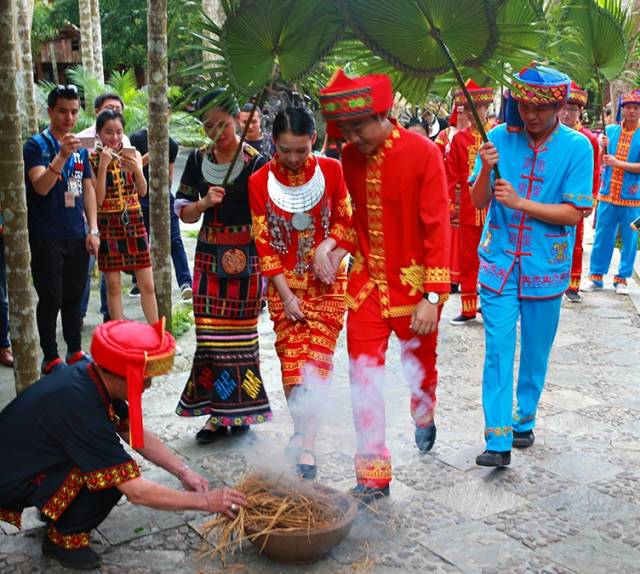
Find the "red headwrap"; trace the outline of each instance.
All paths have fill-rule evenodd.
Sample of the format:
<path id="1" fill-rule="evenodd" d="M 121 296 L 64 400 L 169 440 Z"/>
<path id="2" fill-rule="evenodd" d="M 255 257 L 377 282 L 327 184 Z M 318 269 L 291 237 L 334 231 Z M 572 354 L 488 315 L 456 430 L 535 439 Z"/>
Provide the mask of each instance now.
<path id="1" fill-rule="evenodd" d="M 337 122 L 352 121 L 371 115 L 388 112 L 393 107 L 393 91 L 390 78 L 382 74 L 375 74 L 352 78 L 348 77 L 340 68 L 334 74 L 325 88 L 320 91 L 320 102 L 323 115 L 327 123 L 327 132 L 330 138 L 336 139 L 342 137 Z"/>
<path id="2" fill-rule="evenodd" d="M 579 85 L 572 81 L 570 87 L 569 96 L 566 103 L 573 104 L 577 105 L 581 107 L 585 107 L 588 100 L 588 96 L 587 91 L 580 87 Z"/>
<path id="3" fill-rule="evenodd" d="M 94 331 L 91 346 L 91 354 L 97 365 L 112 373 L 126 378 L 129 410 L 130 443 L 133 448 L 144 448 L 141 400 L 144 379 L 168 373 L 172 369 L 175 350 L 175 341 L 171 335 L 165 331 L 164 319 L 153 325 L 127 320 L 112 321 L 99 325 Z"/>
<path id="4" fill-rule="evenodd" d="M 465 82 L 465 86 L 469 92 L 473 103 L 477 105 L 490 104 L 493 102 L 494 94 L 493 88 L 489 87 L 479 87 L 473 80 L 469 79 Z M 450 120 L 450 124 L 456 126 L 458 121 L 458 106 L 466 106 L 467 102 L 466 98 L 462 90 L 457 90 L 454 94 L 453 98 L 454 102 L 453 109 Z"/>

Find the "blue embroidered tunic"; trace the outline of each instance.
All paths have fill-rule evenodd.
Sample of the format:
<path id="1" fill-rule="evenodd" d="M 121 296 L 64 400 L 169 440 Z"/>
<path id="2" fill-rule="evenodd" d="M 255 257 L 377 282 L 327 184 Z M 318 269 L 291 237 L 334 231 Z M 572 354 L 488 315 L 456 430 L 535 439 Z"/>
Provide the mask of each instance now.
<path id="1" fill-rule="evenodd" d="M 598 198 L 601 201 L 629 207 L 640 207 L 640 173 L 633 173 L 609 166 L 605 166 L 603 175 L 602 184 Z M 622 125 L 611 125 L 606 127 L 606 133 L 609 140 L 607 152 L 620 160 L 635 163 L 640 162 L 640 128 L 629 130 L 624 129 Z"/>
<path id="2" fill-rule="evenodd" d="M 513 268 L 519 263 L 519 292 L 521 298 L 548 298 L 561 296 L 569 285 L 575 227 L 548 223 L 529 217 L 522 211 L 511 209 L 492 199 L 478 250 L 480 260 L 479 281 L 482 286 L 500 294 Z M 505 124 L 496 127 L 487 135 L 500 154 L 499 165 L 501 177 L 509 181 L 520 196 L 540 203 L 553 204 L 569 203 L 579 209 L 592 208 L 593 149 L 587 138 L 575 130 L 558 123 L 551 135 L 536 148 L 525 131 L 509 132 Z M 482 167 L 479 155 L 469 182 L 474 183 Z"/>

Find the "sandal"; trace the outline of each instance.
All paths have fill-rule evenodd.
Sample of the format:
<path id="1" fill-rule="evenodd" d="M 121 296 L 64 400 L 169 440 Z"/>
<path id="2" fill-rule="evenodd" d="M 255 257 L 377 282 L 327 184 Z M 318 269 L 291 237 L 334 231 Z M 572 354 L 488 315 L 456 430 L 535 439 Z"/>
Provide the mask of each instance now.
<path id="1" fill-rule="evenodd" d="M 292 444 L 299 436 L 301 444 L 304 435 L 300 432 L 294 432 L 294 434 L 290 437 L 288 445 L 285 448 L 285 457 L 289 462 L 294 463 L 296 462 L 303 450 L 302 444 L 295 446 Z"/>
<path id="2" fill-rule="evenodd" d="M 301 454 L 310 454 L 313 458 L 313 464 L 304 464 L 298 463 L 296 466 L 296 472 L 302 479 L 307 480 L 314 480 L 317 474 L 316 457 L 315 453 L 309 449 L 302 449 Z"/>

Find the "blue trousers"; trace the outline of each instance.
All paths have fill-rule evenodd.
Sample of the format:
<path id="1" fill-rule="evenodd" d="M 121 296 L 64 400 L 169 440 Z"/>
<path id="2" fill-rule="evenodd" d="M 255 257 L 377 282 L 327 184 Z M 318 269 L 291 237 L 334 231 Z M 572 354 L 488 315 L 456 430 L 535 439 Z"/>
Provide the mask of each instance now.
<path id="1" fill-rule="evenodd" d="M 560 314 L 561 296 L 550 299 L 519 299 L 518 292 L 519 266 L 515 265 L 502 292 L 498 294 L 483 287 L 480 292 L 482 313 L 485 329 L 485 358 L 483 374 L 482 398 L 485 420 L 485 438 L 488 450 L 507 451 L 511 449 L 513 435 L 511 431 L 522 432 L 534 429 L 538 402 L 543 389 L 551 349 L 556 333 Z M 518 407 L 513 415 L 513 403 L 514 362 L 518 320 L 520 320 L 520 362 L 516 394 Z"/>
<path id="2" fill-rule="evenodd" d="M 187 257 L 182 240 L 179 224 L 179 219 L 174 210 L 175 197 L 170 192 L 170 228 L 171 254 L 176 280 L 179 287 L 186 285 L 192 286 L 192 279 L 189 269 Z M 150 238 L 150 222 L 149 201 L 148 194 L 140 200 L 145 227 Z M 133 281 L 135 284 L 135 275 Z"/>
<path id="3" fill-rule="evenodd" d="M 631 207 L 615 205 L 602 201 L 598 203 L 595 235 L 590 262 L 590 278 L 597 284 L 602 285 L 603 276 L 608 273 L 617 235 L 619 229 L 622 243 L 620 265 L 613 283 L 626 283 L 626 279 L 632 276 L 634 263 L 637 251 L 638 233 L 630 227 L 630 223 L 640 215 L 640 207 Z"/>

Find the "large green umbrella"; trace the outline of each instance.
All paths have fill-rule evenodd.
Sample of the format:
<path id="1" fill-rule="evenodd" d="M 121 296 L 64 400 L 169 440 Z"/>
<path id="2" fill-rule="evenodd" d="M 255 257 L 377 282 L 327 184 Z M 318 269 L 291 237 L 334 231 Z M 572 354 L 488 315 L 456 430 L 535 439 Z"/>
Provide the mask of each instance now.
<path id="1" fill-rule="evenodd" d="M 598 84 L 599 100 L 603 125 L 605 125 L 602 85 L 602 78 L 611 81 L 621 76 L 625 70 L 630 50 L 627 39 L 631 34 L 631 19 L 629 13 L 619 0 L 606 0 L 600 3 L 593 0 L 568 0 L 562 7 L 560 32 L 563 37 L 559 57 L 575 81 L 581 84 L 587 84 L 594 76 Z"/>
<path id="2" fill-rule="evenodd" d="M 256 108 L 264 97 L 268 88 L 281 82 L 289 85 L 305 77 L 322 58 L 335 45 L 342 23 L 340 16 L 331 2 L 311 0 L 227 0 L 223 5 L 227 17 L 221 28 L 208 18 L 204 18 L 203 33 L 197 35 L 220 59 L 213 63 L 205 65 L 203 69 L 211 71 L 228 82 L 237 94 L 246 98 L 260 94 L 254 101 L 247 127 Z M 240 144 L 231 163 L 233 167 L 241 148 Z M 246 128 L 242 135 L 241 142 L 246 139 Z"/>

